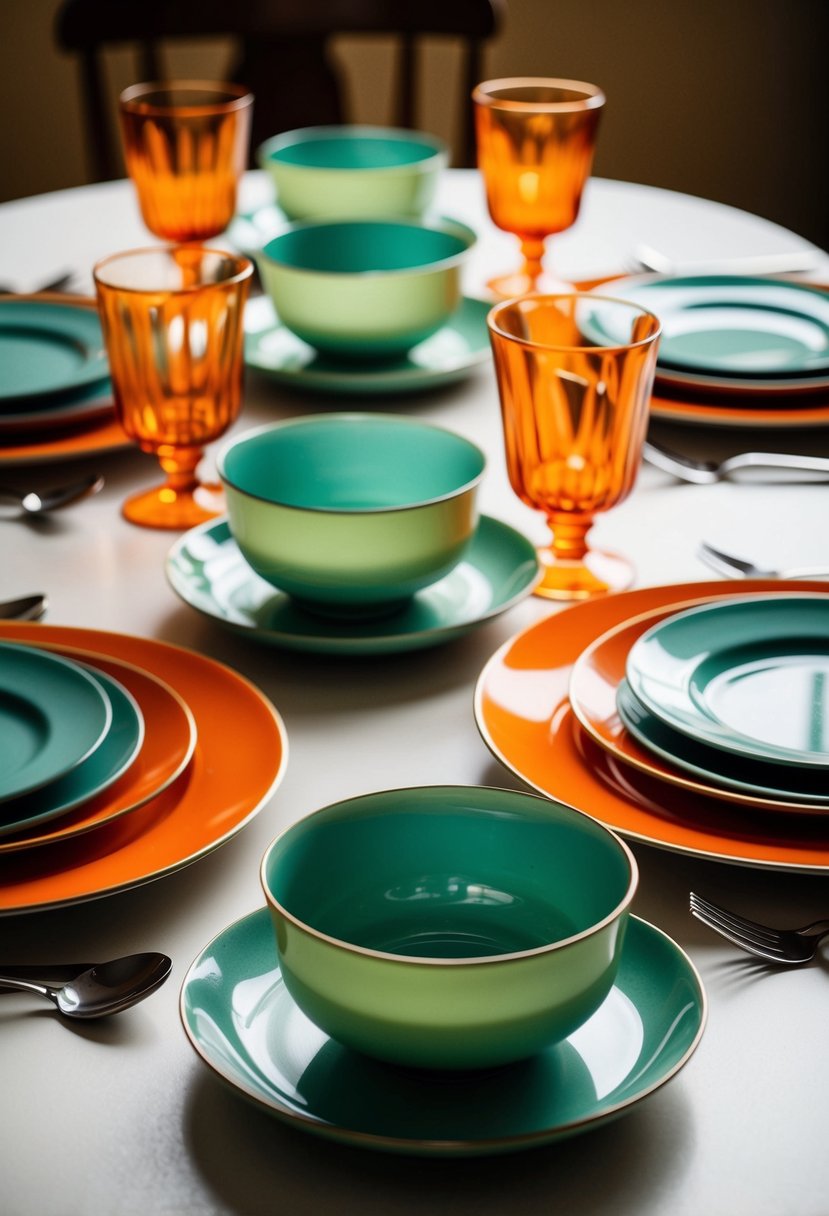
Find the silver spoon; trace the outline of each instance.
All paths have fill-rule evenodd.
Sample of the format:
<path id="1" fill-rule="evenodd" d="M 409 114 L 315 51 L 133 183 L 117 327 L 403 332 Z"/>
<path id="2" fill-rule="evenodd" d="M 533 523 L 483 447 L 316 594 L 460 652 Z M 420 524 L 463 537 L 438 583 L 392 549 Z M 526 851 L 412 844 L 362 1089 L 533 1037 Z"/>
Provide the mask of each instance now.
<path id="1" fill-rule="evenodd" d="M 44 615 L 47 604 L 46 596 L 42 594 L 35 594 L 5 601 L 0 601 L 0 619 L 13 620 L 38 620 Z"/>
<path id="2" fill-rule="evenodd" d="M 703 541 L 698 548 L 698 556 L 702 562 L 717 572 L 732 578 L 752 578 L 785 579 L 811 578 L 820 579 L 829 576 L 829 566 L 801 567 L 786 569 L 775 569 L 760 565 L 724 552 Z"/>
<path id="3" fill-rule="evenodd" d="M 734 455 L 720 462 L 694 460 L 649 441 L 644 444 L 643 451 L 644 458 L 651 464 L 675 476 L 679 479 L 694 484 L 710 484 L 727 479 L 740 470 L 752 470 L 778 473 L 785 472 L 796 472 L 820 474 L 823 479 L 829 479 L 829 458 L 796 454 L 760 452 L 745 452 Z"/>
<path id="4" fill-rule="evenodd" d="M 40 492 L 31 491 L 23 493 L 7 488 L 0 488 L 0 520 L 18 519 L 43 514 L 69 505 L 100 491 L 104 484 L 104 477 L 97 475 L 93 475 L 79 481 Z"/>
<path id="5" fill-rule="evenodd" d="M 639 244 L 635 250 L 635 261 L 639 268 L 662 275 L 678 276 L 685 275 L 714 275 L 718 274 L 762 276 L 797 273 L 813 270 L 818 264 L 818 253 L 813 250 L 798 250 L 756 255 L 726 256 L 718 259 L 703 259 L 680 262 L 673 260 L 663 253 L 646 244 Z"/>
<path id="6" fill-rule="evenodd" d="M 158 953 L 141 953 L 127 956 L 87 967 L 59 982 L 37 981 L 35 973 L 63 977 L 73 968 L 13 967 L 0 976 L 0 988 L 34 993 L 52 1002 L 61 1014 L 69 1018 L 86 1019 L 98 1018 L 122 1011 L 148 996 L 163 984 L 170 972 L 172 964 L 168 956 Z"/>

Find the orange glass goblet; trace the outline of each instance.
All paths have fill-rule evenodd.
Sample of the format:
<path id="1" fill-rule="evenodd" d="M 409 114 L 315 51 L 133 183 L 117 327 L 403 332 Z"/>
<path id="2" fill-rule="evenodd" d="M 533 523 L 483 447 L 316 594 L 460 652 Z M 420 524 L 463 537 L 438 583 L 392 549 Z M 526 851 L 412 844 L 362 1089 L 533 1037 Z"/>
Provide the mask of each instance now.
<path id="1" fill-rule="evenodd" d="M 591 171 L 599 121 L 605 101 L 604 93 L 593 84 L 562 79 L 518 77 L 493 80 L 479 84 L 473 92 L 479 165 L 485 185 L 490 216 L 498 227 L 519 237 L 524 262 L 522 270 L 493 279 L 488 286 L 496 297 L 504 299 L 533 292 L 569 289 L 566 284 L 543 277 L 542 266 L 546 238 L 570 228 L 578 216 L 583 189 Z"/>
<path id="2" fill-rule="evenodd" d="M 627 559 L 590 548 L 586 540 L 595 515 L 619 504 L 631 492 L 641 460 L 660 333 L 659 319 L 631 303 L 588 294 L 529 296 L 498 304 L 489 312 L 488 323 L 500 396 L 507 466 L 512 489 L 525 504 L 546 514 L 553 542 L 538 551 L 545 572 L 535 594 L 551 599 L 580 599 L 629 586 L 634 573 Z"/>
<path id="3" fill-rule="evenodd" d="M 175 243 L 204 241 L 225 231 L 235 212 L 238 181 L 247 163 L 253 95 L 236 84 L 189 81 L 135 84 L 122 93 L 118 102 L 127 171 L 135 186 L 143 219 L 152 234 Z"/>
<path id="4" fill-rule="evenodd" d="M 249 259 L 209 248 L 185 246 L 163 249 L 139 249 L 110 256 L 95 265 L 94 273 L 100 316 L 109 359 L 117 415 L 127 435 L 144 451 L 156 455 L 167 477 L 166 484 L 128 499 L 121 511 L 131 522 L 149 527 L 182 529 L 211 518 L 225 510 L 221 486 L 201 483 L 196 473 L 206 445 L 224 434 L 240 411 L 243 368 L 243 314 L 253 268 Z"/>

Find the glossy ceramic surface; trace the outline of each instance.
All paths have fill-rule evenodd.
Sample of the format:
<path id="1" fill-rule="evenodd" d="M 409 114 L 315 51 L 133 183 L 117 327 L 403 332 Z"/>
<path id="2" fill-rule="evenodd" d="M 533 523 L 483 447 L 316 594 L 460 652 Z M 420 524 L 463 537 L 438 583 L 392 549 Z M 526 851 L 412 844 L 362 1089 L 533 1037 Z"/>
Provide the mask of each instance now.
<path id="1" fill-rule="evenodd" d="M 281 208 L 292 220 L 320 218 L 356 218 L 422 215 L 433 199 L 440 173 L 448 165 L 448 150 L 442 141 L 430 135 L 416 131 L 347 124 L 330 127 L 310 127 L 282 133 L 265 142 L 257 151 L 257 161 L 273 180 Z"/>
<path id="2" fill-rule="evenodd" d="M 685 854 L 762 868 L 819 873 L 829 869 L 829 827 L 824 816 L 760 815 L 665 784 L 618 761 L 593 742 L 580 727 L 570 707 L 568 691 L 573 665 L 584 649 L 608 630 L 641 613 L 684 603 L 694 598 L 715 600 L 733 595 L 733 586 L 714 581 L 644 588 L 579 604 L 536 623 L 507 642 L 491 658 L 480 675 L 475 694 L 475 718 L 485 743 L 502 763 L 529 786 L 586 811 L 628 838 Z M 741 586 L 746 593 L 792 591 L 799 593 L 826 590 L 821 583 L 796 583 L 767 580 L 746 580 Z"/>
<path id="3" fill-rule="evenodd" d="M 57 652 L 72 660 L 86 663 L 100 675 L 108 674 L 134 698 L 142 715 L 144 728 L 141 746 L 135 758 L 115 783 L 61 816 L 59 821 L 36 826 L 29 822 L 26 827 L 0 839 L 0 855 L 64 841 L 108 823 L 141 807 L 151 799 L 159 800 L 164 791 L 183 773 L 193 755 L 196 739 L 196 727 L 192 714 L 182 699 L 162 680 L 132 665 L 69 647 L 57 647 Z M 29 796 L 35 806 L 39 805 L 40 793 Z M 65 780 L 71 789 L 72 773 Z"/>
<path id="4" fill-rule="evenodd" d="M 477 445 L 444 428 L 393 415 L 342 413 L 301 417 L 247 431 L 227 443 L 217 455 L 217 470 L 224 486 L 230 528 L 245 559 L 259 576 L 313 609 L 329 614 L 380 614 L 398 606 L 423 587 L 445 576 L 459 562 L 477 527 L 477 495 L 486 460 Z"/>
<path id="5" fill-rule="evenodd" d="M 829 764 L 829 716 L 826 712 L 826 688 L 829 677 L 829 595 L 781 596 L 738 598 L 730 602 L 688 608 L 654 625 L 632 644 L 626 666 L 627 681 L 638 699 L 659 720 L 693 739 L 734 754 L 825 771 Z"/>
<path id="6" fill-rule="evenodd" d="M 761 398 L 756 394 L 747 395 L 741 390 L 727 395 L 673 390 L 657 382 L 650 406 L 651 417 L 687 425 L 720 427 L 755 430 L 824 427 L 829 423 L 829 393 L 821 392 L 807 398 L 799 397 L 796 405 L 790 402 L 788 392 L 782 399 L 775 399 L 766 394 Z"/>
<path id="7" fill-rule="evenodd" d="M 703 1032 L 707 1012 L 704 986 L 689 959 L 666 934 L 631 916 L 613 989 L 596 1013 L 566 1041 L 529 1060 L 501 1069 L 451 1075 L 396 1069 L 353 1053 L 327 1038 L 298 1010 L 283 983 L 267 911 L 262 909 L 230 925 L 205 948 L 191 966 L 182 984 L 180 1008 L 184 1029 L 197 1054 L 218 1077 L 262 1109 L 298 1129 L 359 1147 L 430 1156 L 469 1156 L 516 1151 L 588 1131 L 627 1112 L 675 1075 L 691 1056 Z"/>
<path id="8" fill-rule="evenodd" d="M 747 379 L 829 372 L 829 295 L 810 285 L 767 278 L 720 275 L 701 276 L 654 276 L 617 280 L 615 287 L 619 294 L 657 313 L 664 324 L 658 362 L 665 367 Z"/>
<path id="9" fill-rule="evenodd" d="M 10 437 L 14 442 L 18 436 L 25 440 L 31 436 L 47 435 L 50 442 L 61 427 L 76 427 L 114 418 L 114 404 L 111 383 L 107 378 L 100 383 L 65 396 L 59 396 L 38 404 L 38 409 L 21 409 L 19 405 L 11 405 L 0 414 L 0 435 L 5 443 Z"/>
<path id="10" fill-rule="evenodd" d="M 245 360 L 247 365 L 277 381 L 298 389 L 346 395 L 386 395 L 415 392 L 463 379 L 475 368 L 490 361 L 490 348 L 485 318 L 492 304 L 485 301 L 465 297 L 443 326 L 432 336 L 395 359 L 362 363 L 321 354 L 277 321 L 270 299 L 261 297 L 251 302 L 246 312 Z"/>
<path id="11" fill-rule="evenodd" d="M 449 642 L 508 610 L 531 593 L 540 575 L 534 548 L 518 531 L 484 515 L 463 558 L 446 577 L 417 592 L 400 611 L 368 621 L 329 620 L 300 610 L 288 595 L 260 579 L 245 562 L 225 520 L 207 524 L 185 534 L 173 545 L 166 562 L 166 575 L 174 591 L 190 606 L 224 626 L 260 641 L 287 649 L 332 654 L 383 654 L 417 650 Z"/>
<path id="12" fill-rule="evenodd" d="M 429 221 L 381 220 L 317 221 L 297 224 L 270 240 L 256 257 L 263 285 L 284 325 L 305 342 L 319 350 L 339 356 L 361 359 L 397 357 L 439 331 L 461 301 L 460 280 L 462 265 L 476 238 L 472 230 L 456 221 L 438 218 Z"/>
<path id="13" fill-rule="evenodd" d="M 82 802 L 103 793 L 123 774 L 138 754 L 144 738 L 144 722 L 139 706 L 131 694 L 115 680 L 100 670 L 89 668 L 98 683 L 102 685 L 112 707 L 112 722 L 101 743 L 80 763 L 62 777 L 22 797 L 4 802 L 0 819 L 0 836 L 26 831 L 64 814 Z"/>
<path id="14" fill-rule="evenodd" d="M 53 302 L 12 298 L 0 299 L 0 362 L 3 372 L 0 388 L 0 407 L 12 406 L 14 413 L 23 401 L 31 409 L 59 394 L 73 391 L 103 381 L 108 376 L 108 363 L 99 321 L 96 312 Z"/>
<path id="15" fill-rule="evenodd" d="M 454 1070 L 495 1066 L 525 1058 L 574 1032 L 598 1007 L 612 987 L 638 874 L 633 856 L 617 837 L 570 807 L 523 793 L 482 787 L 438 786 L 380 791 L 329 805 L 288 828 L 269 846 L 261 865 L 261 881 L 271 914 L 283 979 L 296 1004 L 325 1032 L 355 1050 L 399 1065 Z"/>
<path id="16" fill-rule="evenodd" d="M 636 702 L 636 708 L 626 701 L 628 711 L 623 722 L 621 701 L 617 705 L 617 695 L 624 681 L 626 659 L 631 646 L 650 626 L 690 603 L 645 613 L 608 631 L 583 651 L 574 665 L 568 691 L 572 708 L 582 727 L 600 746 L 621 762 L 659 779 L 700 794 L 713 796 L 743 807 L 769 811 L 797 811 L 826 814 L 829 797 L 824 776 L 789 766 L 774 765 L 730 755 L 719 749 L 709 748 L 670 730 Z"/>
<path id="17" fill-rule="evenodd" d="M 264 807 L 282 778 L 287 760 L 287 739 L 280 717 L 269 701 L 248 681 L 221 664 L 181 648 L 150 639 L 102 631 L 18 622 L 0 622 L 0 639 L 34 640 L 77 648 L 136 665 L 165 680 L 190 707 L 199 737 L 189 768 L 157 799 L 99 830 L 50 847 L 0 858 L 0 913 L 10 913 L 62 907 L 134 887 L 181 869 L 225 843 Z"/>
<path id="18" fill-rule="evenodd" d="M 0 644 L 0 804 L 29 793 L 62 777 L 88 757 L 102 742 L 112 723 L 112 706 L 105 690 L 89 671 L 71 662 L 33 647 Z"/>

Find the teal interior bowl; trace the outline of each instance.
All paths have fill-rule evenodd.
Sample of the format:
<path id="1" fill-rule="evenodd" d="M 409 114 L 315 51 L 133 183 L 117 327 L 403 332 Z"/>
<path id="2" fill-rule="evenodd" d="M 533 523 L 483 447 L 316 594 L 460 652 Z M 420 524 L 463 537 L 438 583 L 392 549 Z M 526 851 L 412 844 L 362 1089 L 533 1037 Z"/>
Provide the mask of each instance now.
<path id="1" fill-rule="evenodd" d="M 289 219 L 360 218 L 398 216 L 419 217 L 432 203 L 440 174 L 448 164 L 448 149 L 442 140 L 423 132 L 381 127 L 344 125 L 305 128 L 280 134 L 264 142 L 257 151 L 258 162 L 274 182 L 279 205 Z"/>
<path id="2" fill-rule="evenodd" d="M 530 794 L 483 787 L 424 787 L 373 793 L 331 805 L 299 821 L 271 843 L 262 861 L 261 879 L 272 918 L 283 977 L 288 990 L 305 1014 L 329 1035 L 357 1051 L 397 1064 L 437 1069 L 467 1069 L 499 1065 L 527 1057 L 568 1036 L 600 1006 L 613 984 L 637 877 L 636 863 L 626 844 L 595 820 L 565 805 Z"/>
<path id="3" fill-rule="evenodd" d="M 409 418 L 378 414 L 339 413 L 302 417 L 253 429 L 230 441 L 219 453 L 216 464 L 225 489 L 230 528 L 244 558 L 260 576 L 310 608 L 322 613 L 374 615 L 394 610 L 419 590 L 447 574 L 459 562 L 478 525 L 477 491 L 486 463 L 480 448 L 453 432 Z"/>
<path id="4" fill-rule="evenodd" d="M 358 360 L 397 357 L 437 331 L 460 304 L 462 263 L 476 239 L 472 230 L 454 220 L 362 220 L 298 223 L 273 238 L 256 257 L 262 281 L 282 322 L 296 335 L 320 351 Z"/>

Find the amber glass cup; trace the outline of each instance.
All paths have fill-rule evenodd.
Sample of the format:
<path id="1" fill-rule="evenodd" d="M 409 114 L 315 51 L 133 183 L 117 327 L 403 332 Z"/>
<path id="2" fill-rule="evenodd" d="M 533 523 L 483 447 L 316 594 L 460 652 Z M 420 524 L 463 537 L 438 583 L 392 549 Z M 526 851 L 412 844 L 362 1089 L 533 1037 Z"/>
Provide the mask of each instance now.
<path id="1" fill-rule="evenodd" d="M 235 212 L 238 181 L 247 163 L 253 96 L 244 87 L 233 84 L 192 81 L 173 81 L 165 83 L 144 83 L 131 86 L 120 95 L 119 110 L 127 170 L 136 188 L 142 216 L 147 228 L 158 237 L 175 243 L 198 242 L 219 235 L 227 228 Z"/>
<path id="2" fill-rule="evenodd" d="M 167 477 L 166 484 L 128 499 L 121 510 L 130 522 L 156 528 L 185 529 L 224 511 L 224 500 L 220 485 L 202 483 L 196 473 L 206 445 L 220 437 L 237 417 L 241 406 L 243 363 L 243 314 L 253 268 L 249 259 L 212 249 L 184 246 L 176 248 L 134 250 L 110 256 L 95 265 L 94 276 L 103 331 L 108 353 L 117 414 L 126 433 L 144 451 L 156 455 Z"/>
<path id="3" fill-rule="evenodd" d="M 484 180 L 490 217 L 498 227 L 519 237 L 524 267 L 489 282 L 495 296 L 504 299 L 532 292 L 567 289 L 567 285 L 543 275 L 542 264 L 546 239 L 572 226 L 578 216 L 583 190 L 591 171 L 599 121 L 605 101 L 604 93 L 593 84 L 562 79 L 521 77 L 493 80 L 479 84 L 473 92 L 479 167 Z"/>
<path id="4" fill-rule="evenodd" d="M 546 514 L 553 541 L 538 551 L 545 574 L 535 593 L 551 599 L 581 599 L 630 585 L 634 570 L 625 558 L 590 548 L 586 540 L 596 514 L 611 509 L 625 499 L 633 487 L 641 460 L 661 324 L 653 315 L 628 302 L 587 294 L 554 296 L 529 296 L 497 304 L 489 313 L 488 322 L 501 404 L 507 466 L 512 489 L 525 504 Z"/>

